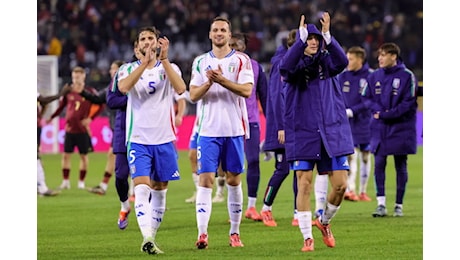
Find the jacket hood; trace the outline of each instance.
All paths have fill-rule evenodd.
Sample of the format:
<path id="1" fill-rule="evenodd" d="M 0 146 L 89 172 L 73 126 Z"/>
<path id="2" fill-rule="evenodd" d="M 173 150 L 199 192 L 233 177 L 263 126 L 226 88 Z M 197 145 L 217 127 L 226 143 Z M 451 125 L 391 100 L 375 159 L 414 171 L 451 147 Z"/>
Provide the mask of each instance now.
<path id="1" fill-rule="evenodd" d="M 319 36 L 322 41 L 323 37 L 321 33 L 317 27 L 313 24 L 307 24 L 307 28 L 308 34 L 315 34 Z"/>

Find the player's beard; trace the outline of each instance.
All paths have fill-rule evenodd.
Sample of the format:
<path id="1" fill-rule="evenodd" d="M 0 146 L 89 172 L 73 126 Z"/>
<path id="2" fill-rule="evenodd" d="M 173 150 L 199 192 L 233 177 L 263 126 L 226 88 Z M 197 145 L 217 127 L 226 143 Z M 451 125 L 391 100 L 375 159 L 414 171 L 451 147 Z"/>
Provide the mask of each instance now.
<path id="1" fill-rule="evenodd" d="M 221 48 L 229 44 L 229 42 L 224 39 L 217 40 L 215 39 L 214 38 L 213 45 L 219 48 Z"/>

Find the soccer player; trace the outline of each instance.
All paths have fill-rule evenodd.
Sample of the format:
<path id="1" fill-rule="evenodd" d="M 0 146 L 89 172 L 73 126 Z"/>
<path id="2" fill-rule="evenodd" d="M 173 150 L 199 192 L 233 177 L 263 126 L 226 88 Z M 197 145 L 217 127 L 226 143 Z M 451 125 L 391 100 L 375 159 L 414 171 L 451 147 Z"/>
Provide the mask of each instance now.
<path id="1" fill-rule="evenodd" d="M 250 97 L 245 99 L 248 116 L 250 137 L 246 140 L 244 148 L 247 165 L 247 171 L 246 175 L 248 194 L 247 208 L 245 212 L 245 217 L 257 221 L 261 221 L 262 217 L 258 212 L 256 208 L 257 194 L 260 181 L 260 127 L 259 102 L 260 103 L 265 117 L 267 94 L 267 78 L 263 68 L 257 61 L 251 58 L 252 69 L 254 76 L 254 85 Z M 234 33 L 229 41 L 230 47 L 240 52 L 244 52 L 248 43 L 247 35 L 240 33 Z"/>
<path id="2" fill-rule="evenodd" d="M 46 122 L 50 123 L 53 118 L 60 115 L 64 108 L 66 108 L 65 118 L 66 120 L 65 128 L 64 151 L 62 159 L 62 168 L 63 180 L 59 189 L 70 189 L 70 180 L 69 180 L 71 165 L 71 156 L 77 146 L 80 156 L 80 162 L 79 169 L 80 169 L 78 185 L 78 189 L 85 189 L 85 180 L 89 161 L 88 154 L 92 149 L 91 139 L 89 133 L 89 124 L 94 118 L 102 112 L 104 106 L 98 106 L 98 109 L 90 115 L 92 103 L 79 94 L 85 89 L 95 94 L 98 92 L 95 89 L 85 84 L 86 76 L 85 70 L 82 67 L 78 66 L 72 69 L 72 82 L 71 84 L 72 90 L 64 96 L 60 98 L 59 106 Z"/>
<path id="3" fill-rule="evenodd" d="M 317 171 L 328 174 L 331 185 L 331 191 L 328 196 L 328 201 L 322 215 L 315 220 L 316 227 L 321 231 L 324 243 L 329 247 L 335 247 L 335 240 L 330 228 L 330 222 L 339 210 L 347 184 L 348 165 L 347 156 L 353 153 L 353 147 L 352 136 L 341 91 L 338 87 L 337 75 L 345 69 L 348 63 L 346 55 L 339 43 L 330 35 L 330 17 L 328 12 L 324 12 L 320 21 L 322 25 L 321 33 L 314 24 L 305 24 L 305 16 L 301 15 L 298 37 L 295 42 L 287 51 L 280 63 L 280 72 L 285 82 L 285 139 L 286 159 L 290 164 L 290 169 L 295 171 L 298 185 L 297 204 L 299 228 L 302 234 L 304 243 L 301 250 L 305 252 L 314 251 L 314 240 L 312 234 L 312 215 L 310 202 L 313 174 L 313 169 L 317 166 Z"/>
<path id="4" fill-rule="evenodd" d="M 289 47 L 294 43 L 297 30 L 291 30 L 287 38 L 283 40 L 283 44 L 279 46 L 271 60 L 272 67 L 270 71 L 268 85 L 266 108 L 266 131 L 264 147 L 264 151 L 274 153 L 275 163 L 275 169 L 267 185 L 264 196 L 264 204 L 261 211 L 262 220 L 265 225 L 271 227 L 278 226 L 272 214 L 272 205 L 281 186 L 281 185 L 289 174 L 289 164 L 286 160 L 284 143 L 285 139 L 284 126 L 284 109 L 285 105 L 283 95 L 283 86 L 282 78 L 279 71 L 279 63 Z M 298 226 L 296 215 L 296 203 L 297 185 L 295 175 L 293 184 L 294 202 L 294 217 L 291 225 Z"/>
<path id="5" fill-rule="evenodd" d="M 190 85 L 190 96 L 193 103 L 202 100 L 202 109 L 199 121 L 199 137 L 197 142 L 199 186 L 197 191 L 196 204 L 196 215 L 198 231 L 198 239 L 195 246 L 199 249 L 208 248 L 208 226 L 212 209 L 212 190 L 217 170 L 220 162 L 223 170 L 226 174 L 227 192 L 227 204 L 230 221 L 229 244 L 233 247 L 242 247 L 243 244 L 240 239 L 240 228 L 243 206 L 243 193 L 241 183 L 241 175 L 244 171 L 244 140 L 249 137 L 248 119 L 245 99 L 251 95 L 254 78 L 251 62 L 249 56 L 230 48 L 229 43 L 231 36 L 231 25 L 229 20 L 223 17 L 215 17 L 211 24 L 209 34 L 212 45 L 212 49 L 208 52 L 198 56 L 193 61 Z"/>
<path id="6" fill-rule="evenodd" d="M 113 174 L 115 166 L 115 156 L 112 145 L 111 145 L 107 153 L 107 160 L 106 165 L 104 171 L 103 177 L 99 185 L 98 185 L 87 190 L 91 192 L 100 195 L 105 195 L 107 191 L 108 184 Z M 111 81 L 109 85 L 105 88 L 99 91 L 96 95 L 85 90 L 80 93 L 86 99 L 95 104 L 105 104 L 106 102 L 107 93 L 113 84 L 113 80 L 115 75 L 120 67 L 124 63 L 120 60 L 116 60 L 111 63 L 109 72 L 111 76 Z M 115 111 L 111 109 L 108 109 L 110 127 L 113 133 L 114 131 L 115 115 Z"/>
<path id="7" fill-rule="evenodd" d="M 43 115 L 46 110 L 47 105 L 53 101 L 58 99 L 62 96 L 66 95 L 71 89 L 70 85 L 66 84 L 60 91 L 58 94 L 49 96 L 44 96 L 37 92 L 37 193 L 42 196 L 55 196 L 59 194 L 59 192 L 54 190 L 49 189 L 46 183 L 45 174 L 40 155 L 41 134 L 42 130 L 42 121 Z"/>
<path id="8" fill-rule="evenodd" d="M 362 47 L 354 46 L 347 50 L 347 57 L 349 62 L 346 70 L 339 74 L 339 81 L 345 101 L 346 110 L 352 132 L 355 152 L 348 157 L 350 167 L 347 190 L 344 196 L 344 200 L 355 201 L 371 201 L 367 194 L 367 187 L 369 176 L 371 172 L 370 141 L 370 124 L 371 116 L 370 111 L 365 105 L 361 95 L 362 91 L 367 84 L 367 77 L 373 71 L 366 61 L 366 52 Z M 356 195 L 356 177 L 358 169 L 358 161 L 359 159 L 360 179 L 359 191 Z"/>
<path id="9" fill-rule="evenodd" d="M 387 157 L 393 155 L 396 174 L 396 196 L 393 216 L 398 217 L 403 216 L 403 201 L 408 178 L 407 163 L 409 154 L 416 154 L 417 150 L 416 118 L 417 102 L 417 81 L 412 71 L 407 68 L 401 58 L 399 46 L 394 43 L 383 43 L 378 50 L 378 56 L 379 68 L 369 75 L 368 84 L 364 89 L 362 94 L 366 100 L 366 104 L 370 109 L 372 114 L 370 148 L 374 156 L 374 174 L 376 189 L 377 209 L 372 213 L 372 217 L 383 217 L 387 215 L 385 189 L 385 184 Z"/>
<path id="10" fill-rule="evenodd" d="M 160 33 L 154 26 L 141 28 L 138 33 L 138 46 L 140 53 L 140 60 L 122 67 L 118 74 L 118 89 L 123 93 L 128 95 L 126 122 L 127 133 L 126 140 L 128 149 L 127 153 L 130 171 L 134 184 L 134 191 L 135 199 L 134 203 L 137 220 L 143 239 L 141 246 L 141 251 L 151 254 L 159 254 L 164 253 L 158 247 L 155 240 L 158 230 L 163 220 L 166 207 L 166 196 L 169 181 L 180 180 L 177 158 L 177 151 L 174 143 L 176 139 L 176 131 L 174 123 L 174 107 L 173 103 L 174 93 L 182 94 L 186 89 L 185 83 L 181 76 L 181 72 L 178 66 L 168 60 L 169 40 L 165 37 L 159 37 Z M 160 53 L 157 58 L 157 47 Z"/>

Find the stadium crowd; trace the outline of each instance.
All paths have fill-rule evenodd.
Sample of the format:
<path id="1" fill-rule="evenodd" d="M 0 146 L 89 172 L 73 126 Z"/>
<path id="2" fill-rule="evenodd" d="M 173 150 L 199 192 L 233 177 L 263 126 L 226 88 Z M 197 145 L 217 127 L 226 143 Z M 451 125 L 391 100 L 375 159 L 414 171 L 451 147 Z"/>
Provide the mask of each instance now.
<path id="1" fill-rule="evenodd" d="M 369 54 L 369 65 L 374 68 L 378 67 L 376 49 L 384 42 L 394 42 L 400 46 L 404 62 L 415 74 L 419 80 L 423 80 L 423 19 L 422 0 L 393 0 L 389 1 L 369 0 L 348 0 L 338 1 L 316 0 L 301 1 L 281 0 L 266 1 L 256 0 L 227 0 L 219 1 L 193 0 L 135 0 L 131 1 L 115 0 L 67 0 L 63 1 L 39 0 L 37 4 L 37 55 L 59 55 L 59 77 L 65 82 L 71 73 L 71 68 L 78 65 L 88 69 L 88 83 L 98 89 L 105 87 L 110 80 L 108 69 L 112 61 L 118 59 L 129 61 L 132 57 L 132 44 L 138 28 L 147 25 L 154 25 L 171 40 L 170 58 L 183 69 L 184 79 L 188 84 L 192 59 L 198 54 L 210 49 L 210 42 L 208 38 L 209 20 L 218 15 L 225 15 L 231 20 L 234 32 L 248 33 L 250 37 L 246 52 L 261 63 L 268 72 L 270 68 L 270 59 L 290 29 L 297 27 L 299 14 L 305 14 L 308 23 L 318 23 L 323 11 L 328 11 L 333 15 L 334 35 L 345 49 L 355 45 L 363 46 Z"/>

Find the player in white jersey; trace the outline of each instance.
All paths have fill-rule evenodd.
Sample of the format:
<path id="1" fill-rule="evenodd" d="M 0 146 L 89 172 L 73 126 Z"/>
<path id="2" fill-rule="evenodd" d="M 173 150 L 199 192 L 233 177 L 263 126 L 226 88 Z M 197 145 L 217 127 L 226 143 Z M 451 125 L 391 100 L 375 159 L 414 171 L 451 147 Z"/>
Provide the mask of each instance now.
<path id="1" fill-rule="evenodd" d="M 212 50 L 195 58 L 193 62 L 190 86 L 190 97 L 193 102 L 202 100 L 199 122 L 199 133 L 197 143 L 199 185 L 196 198 L 196 211 L 198 234 L 197 249 L 203 249 L 208 247 L 208 226 L 212 208 L 212 190 L 217 170 L 220 162 L 223 170 L 226 174 L 227 186 L 227 204 L 230 221 L 230 247 L 242 247 L 243 245 L 240 239 L 240 226 L 242 214 L 243 193 L 240 174 L 244 172 L 244 139 L 249 137 L 248 126 L 248 120 L 245 99 L 251 95 L 254 79 L 250 58 L 245 54 L 231 49 L 228 43 L 231 38 L 231 25 L 228 19 L 221 17 L 216 17 L 212 22 L 208 38 L 212 41 Z"/>
<path id="2" fill-rule="evenodd" d="M 166 194 L 169 181 L 180 179 L 177 161 L 177 153 L 174 143 L 176 139 L 174 120 L 175 116 L 173 102 L 175 92 L 182 94 L 186 89 L 185 83 L 181 76 L 181 72 L 177 65 L 169 62 L 168 57 L 169 40 L 165 37 L 159 37 L 159 31 L 154 27 L 144 27 L 139 30 L 138 37 L 138 46 L 141 58 L 137 61 L 123 67 L 118 73 L 118 87 L 121 92 L 128 95 L 126 123 L 126 130 L 127 154 L 130 170 L 134 185 L 134 191 L 135 199 L 134 203 L 137 220 L 143 239 L 141 250 L 149 254 L 156 254 L 163 253 L 156 244 L 155 239 L 157 231 L 163 219 L 166 206 Z M 158 47 L 160 51 L 157 59 L 156 52 Z"/>

